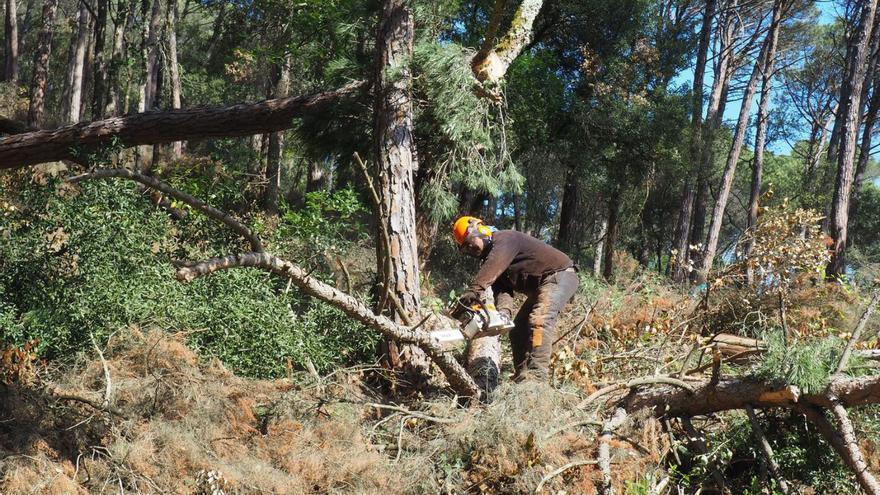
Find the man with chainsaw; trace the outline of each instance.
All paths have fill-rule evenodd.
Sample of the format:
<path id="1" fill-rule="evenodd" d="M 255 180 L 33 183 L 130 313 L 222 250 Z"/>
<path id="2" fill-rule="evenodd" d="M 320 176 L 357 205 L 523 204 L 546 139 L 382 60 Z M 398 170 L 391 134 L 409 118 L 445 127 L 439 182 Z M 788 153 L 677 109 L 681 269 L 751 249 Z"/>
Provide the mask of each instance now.
<path id="1" fill-rule="evenodd" d="M 532 379 L 547 380 L 558 315 L 577 290 L 579 283 L 576 266 L 566 254 L 531 236 L 514 230 L 499 230 L 485 224 L 476 217 L 462 216 L 453 224 L 453 236 L 463 254 L 480 259 L 481 267 L 474 280 L 458 301 L 466 307 L 486 304 L 487 289 L 491 288 L 497 310 L 508 318 L 513 316 L 514 292 L 524 293 L 528 298 L 513 319 L 514 327 L 509 333 L 515 370 L 514 380 Z"/>

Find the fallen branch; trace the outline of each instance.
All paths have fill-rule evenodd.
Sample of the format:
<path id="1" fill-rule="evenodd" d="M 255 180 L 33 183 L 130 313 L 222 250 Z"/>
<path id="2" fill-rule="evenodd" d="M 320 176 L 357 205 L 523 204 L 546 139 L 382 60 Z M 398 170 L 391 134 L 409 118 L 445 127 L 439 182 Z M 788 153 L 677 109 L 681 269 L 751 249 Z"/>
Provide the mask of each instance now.
<path id="1" fill-rule="evenodd" d="M 80 394 L 69 392 L 61 392 L 57 390 L 52 390 L 52 395 L 61 400 L 69 400 L 79 402 L 88 405 L 96 410 L 106 412 L 110 414 L 118 416 L 122 418 L 127 418 L 127 415 L 121 410 L 116 407 L 88 397 Z"/>
<path id="2" fill-rule="evenodd" d="M 432 416 L 415 411 L 409 410 L 399 406 L 374 403 L 367 403 L 366 405 L 374 408 L 394 411 L 404 413 L 406 416 L 410 416 L 441 424 L 456 424 L 460 422 L 455 419 Z"/>
<path id="3" fill-rule="evenodd" d="M 125 169 L 96 169 L 89 172 L 68 178 L 69 182 L 76 183 L 88 180 L 111 178 L 122 178 L 132 180 L 151 188 L 162 192 L 181 201 L 209 217 L 222 223 L 248 240 L 253 251 L 262 253 L 263 249 L 261 241 L 253 232 L 232 216 L 203 202 L 198 198 L 176 189 L 164 182 L 153 177 L 138 173 Z"/>
<path id="4" fill-rule="evenodd" d="M 752 406 L 748 404 L 745 408 L 752 427 L 752 431 L 760 446 L 768 466 L 770 472 L 777 481 L 782 491 L 787 494 L 791 493 L 789 485 L 782 475 L 781 470 L 778 464 L 775 460 L 773 450 L 765 436 Z"/>
<path id="5" fill-rule="evenodd" d="M 198 108 L 144 113 L 70 125 L 52 130 L 41 130 L 16 134 L 0 139 L 0 169 L 9 169 L 67 159 L 72 159 L 115 142 L 127 147 L 215 137 L 232 137 L 268 133 L 292 128 L 294 119 L 326 111 L 327 106 L 337 103 L 342 99 L 358 94 L 368 84 L 363 81 L 355 81 L 335 90 L 295 97 L 215 108 Z"/>
<path id="6" fill-rule="evenodd" d="M 538 494 L 545 484 L 554 477 L 572 468 L 588 465 L 596 465 L 600 461 L 594 460 L 581 460 L 579 461 L 574 461 L 566 464 L 552 471 L 543 477 L 535 488 L 534 493 Z"/>
<path id="7" fill-rule="evenodd" d="M 859 320 L 855 330 L 847 343 L 837 367 L 834 373 L 841 373 L 846 369 L 854 346 L 860 339 L 866 325 L 877 306 L 880 301 L 880 289 L 876 289 L 871 300 Z"/>
<path id="8" fill-rule="evenodd" d="M 703 434 L 695 428 L 689 417 L 682 417 L 681 424 L 687 436 L 692 448 L 700 455 L 706 456 L 709 461 L 708 466 L 711 472 L 712 477 L 716 484 L 718 491 L 722 492 L 725 485 L 724 478 L 718 468 L 714 459 L 708 457 L 709 452 L 705 442 Z"/>
<path id="9" fill-rule="evenodd" d="M 612 481 L 610 451 L 610 442 L 616 429 L 623 425 L 627 418 L 627 414 L 625 410 L 621 408 L 617 408 L 611 418 L 605 421 L 602 426 L 602 433 L 599 439 L 598 465 L 599 465 L 603 476 L 601 492 L 605 495 L 614 495 Z"/>
<path id="10" fill-rule="evenodd" d="M 577 407 L 577 409 L 583 408 L 594 402 L 599 398 L 614 392 L 622 390 L 635 388 L 640 386 L 656 384 L 664 384 L 671 385 L 682 388 L 692 393 L 694 389 L 690 384 L 678 379 L 666 376 L 651 376 L 633 379 L 627 382 L 616 383 L 602 388 L 594 392 L 580 403 Z"/>
<path id="11" fill-rule="evenodd" d="M 103 404 L 106 406 L 110 404 L 112 395 L 112 383 L 108 365 L 102 351 L 98 346 L 92 333 L 90 333 L 90 339 L 93 347 L 97 353 L 101 362 L 105 379 L 105 390 Z"/>
<path id="12" fill-rule="evenodd" d="M 480 398 L 479 389 L 474 381 L 452 355 L 444 352 L 431 338 L 428 332 L 399 325 L 382 315 L 377 315 L 352 296 L 341 291 L 312 277 L 300 267 L 269 254 L 252 252 L 231 255 L 220 258 L 214 258 L 179 268 L 177 272 L 177 279 L 182 282 L 189 282 L 197 278 L 221 270 L 239 267 L 250 267 L 259 268 L 291 280 L 299 288 L 306 293 L 338 308 L 350 317 L 390 338 L 420 347 L 438 366 L 444 374 L 455 392 L 464 397 Z"/>
<path id="13" fill-rule="evenodd" d="M 806 404 L 830 409 L 834 403 L 829 397 L 836 397 L 843 406 L 850 407 L 867 404 L 880 403 L 880 376 L 868 376 L 857 378 L 838 377 L 832 380 L 823 393 L 815 394 L 804 394 L 795 386 L 778 387 L 766 382 L 757 381 L 747 378 L 720 380 L 717 385 L 712 385 L 707 381 L 696 385 L 692 392 L 676 387 L 656 387 L 632 393 L 622 399 L 619 405 L 631 412 L 646 408 L 653 411 L 655 416 L 678 417 L 703 415 L 733 409 L 743 409 L 749 404 L 755 407 L 792 407 L 797 404 Z"/>

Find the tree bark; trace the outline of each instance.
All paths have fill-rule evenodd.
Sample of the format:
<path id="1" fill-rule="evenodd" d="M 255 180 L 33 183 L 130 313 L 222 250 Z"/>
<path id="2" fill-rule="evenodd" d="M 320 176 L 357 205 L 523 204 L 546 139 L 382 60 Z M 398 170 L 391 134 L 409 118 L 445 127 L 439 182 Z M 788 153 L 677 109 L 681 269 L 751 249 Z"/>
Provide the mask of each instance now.
<path id="1" fill-rule="evenodd" d="M 504 77 L 510 65 L 524 48 L 531 41 L 533 24 L 542 7 L 543 0 L 522 0 L 513 17 L 509 30 L 495 46 L 490 49 L 481 49 L 471 62 L 473 72 L 478 81 L 496 84 Z M 488 29 L 487 43 L 494 37 L 491 33 L 498 31 L 498 25 L 501 19 L 501 15 L 492 17 L 495 22 L 491 23 Z M 503 0 L 497 0 L 503 5 Z"/>
<path id="2" fill-rule="evenodd" d="M 287 129 L 293 126 L 293 119 L 325 111 L 326 105 L 333 104 L 342 98 L 357 95 L 366 84 L 359 81 L 328 92 L 296 97 L 216 108 L 200 108 L 163 112 L 150 112 L 124 117 L 116 117 L 89 123 L 80 123 L 53 130 L 43 130 L 20 134 L 0 139 L 0 169 L 8 169 L 66 159 L 76 159 L 78 153 L 94 151 L 117 140 L 124 147 L 212 137 L 236 137 Z"/>
<path id="3" fill-rule="evenodd" d="M 778 42 L 779 29 L 771 26 L 771 30 L 768 34 L 769 40 L 761 76 L 762 86 L 756 123 L 756 132 L 750 189 L 750 196 L 747 223 L 747 229 L 751 230 L 755 228 L 757 224 L 758 211 L 762 179 L 768 119 L 768 113 L 775 67 L 776 49 Z M 753 248 L 753 242 L 751 238 L 744 247 L 743 257 L 748 257 Z M 753 274 L 750 270 L 747 275 L 749 284 L 751 283 Z"/>
<path id="4" fill-rule="evenodd" d="M 269 133 L 267 155 L 266 178 L 267 184 L 263 192 L 262 205 L 267 212 L 274 215 L 278 213 L 278 205 L 281 171 L 281 162 L 283 147 L 283 136 L 282 132 Z M 276 98 L 287 97 L 289 85 L 290 57 L 286 55 L 282 60 L 274 65 L 270 96 Z"/>
<path id="5" fill-rule="evenodd" d="M 774 2 L 773 13 L 773 19 L 769 32 L 754 66 L 745 90 L 733 141 L 722 176 L 717 199 L 714 207 L 709 229 L 697 273 L 698 282 L 705 281 L 708 273 L 712 266 L 715 257 L 725 210 L 734 176 L 744 142 L 753 99 L 761 69 L 767 57 L 774 49 L 781 21 L 782 7 L 782 0 L 778 0 Z"/>
<path id="6" fill-rule="evenodd" d="M 609 282 L 613 281 L 614 263 L 614 248 L 619 232 L 619 222 L 620 200 L 621 193 L 619 185 L 612 192 L 608 204 L 608 212 L 607 227 L 604 246 L 603 277 Z"/>
<path id="7" fill-rule="evenodd" d="M 385 243 L 377 243 L 377 269 L 383 285 L 400 302 L 402 314 L 395 314 L 395 321 L 404 321 L 417 315 L 421 309 L 419 267 L 416 229 L 414 176 L 418 167 L 413 136 L 413 119 L 411 94 L 412 80 L 411 66 L 414 31 L 413 13 L 405 0 L 384 0 L 378 33 L 375 90 L 375 160 L 377 164 L 377 183 L 381 209 L 379 221 L 384 223 L 388 236 Z M 413 346 L 404 346 L 401 350 L 400 360 L 406 374 L 418 384 L 428 375 L 429 367 L 424 352 Z M 390 270 L 386 270 L 386 258 L 390 258 Z"/>
<path id="8" fill-rule="evenodd" d="M 860 117 L 862 88 L 866 72 L 867 50 L 875 18 L 877 0 L 863 0 L 861 7 L 861 21 L 857 32 L 852 38 L 853 49 L 848 51 L 852 55 L 847 65 L 852 67 L 852 72 L 845 75 L 841 91 L 841 107 L 845 107 L 846 111 L 838 115 L 838 119 L 843 119 L 840 141 L 840 151 L 837 157 L 837 174 L 829 224 L 829 233 L 833 241 L 832 256 L 826 271 L 826 276 L 832 280 L 844 274 L 850 198 L 853 179 L 854 160 L 858 127 Z"/>
<path id="9" fill-rule="evenodd" d="M 603 217 L 600 223 L 600 229 L 598 239 L 595 246 L 595 253 L 593 263 L 592 271 L 594 278 L 598 279 L 602 274 L 602 266 L 604 245 L 607 234 L 608 221 L 607 217 Z"/>
<path id="10" fill-rule="evenodd" d="M 48 72 L 52 41 L 54 30 L 54 18 L 57 7 L 57 0 L 46 0 L 42 9 L 42 26 L 38 38 L 34 62 L 32 83 L 27 123 L 28 127 L 37 128 L 42 126 L 45 107 L 45 98 L 48 79 Z M 1 159 L 0 164 L 6 164 Z"/>
<path id="11" fill-rule="evenodd" d="M 142 16 L 141 37 L 141 70 L 138 93 L 138 112 L 142 113 L 149 110 L 154 110 L 155 96 L 157 77 L 156 72 L 158 61 L 158 44 L 161 19 L 161 10 L 162 0 L 152 0 L 152 8 L 150 8 L 150 0 L 143 0 L 141 11 Z M 140 170 L 146 168 L 151 161 L 150 146 L 140 146 L 136 155 L 135 168 Z M 147 22 L 147 15 L 149 11 L 149 22 Z"/>
<path id="12" fill-rule="evenodd" d="M 107 87 L 109 92 L 104 103 L 103 116 L 120 116 L 123 108 L 121 98 L 122 81 L 120 77 L 127 51 L 127 41 L 124 35 L 127 26 L 132 24 L 136 10 L 137 0 L 118 0 L 113 42 L 113 49 L 108 67 L 107 80 Z"/>
<path id="13" fill-rule="evenodd" d="M 714 145 L 716 134 L 721 125 L 726 106 L 730 83 L 735 68 L 733 51 L 739 39 L 733 12 L 737 5 L 735 0 L 726 9 L 726 14 L 718 22 L 719 38 L 719 45 L 713 83 L 701 136 L 701 148 L 699 168 L 695 173 L 697 183 L 688 248 L 684 256 L 684 263 L 697 254 L 690 249 L 690 245 L 698 245 L 704 242 L 703 230 L 706 222 L 706 204 L 710 196 L 709 181 L 715 160 Z M 698 259 L 693 264 L 698 265 Z"/>
<path id="14" fill-rule="evenodd" d="M 168 60 L 171 98 L 171 107 L 173 111 L 181 108 L 181 89 L 178 62 L 177 32 L 178 18 L 178 7 L 177 0 L 169 0 L 167 8 L 167 19 L 166 24 L 168 32 Z M 179 159 L 182 155 L 183 145 L 182 141 L 177 141 L 171 144 L 171 158 L 175 160 Z M 287 97 L 286 89 L 283 94 L 276 94 L 275 98 L 282 97 Z M 277 210 L 277 187 L 275 193 L 276 197 L 274 203 Z"/>
<path id="15" fill-rule="evenodd" d="M 109 0 L 98 0 L 97 5 L 97 19 L 95 20 L 94 37 L 95 38 L 94 49 L 93 91 L 90 107 L 90 114 L 92 120 L 100 119 L 103 115 L 104 103 L 107 84 L 107 58 L 105 53 L 106 37 L 106 29 L 109 4 Z"/>
<path id="16" fill-rule="evenodd" d="M 5 55 L 4 80 L 10 82 L 17 83 L 19 73 L 18 48 L 18 38 L 17 7 L 16 0 L 6 0 L 5 27 Z"/>
<path id="17" fill-rule="evenodd" d="M 578 228 L 578 221 L 581 217 L 579 202 L 579 188 L 576 164 L 572 163 L 568 167 L 566 171 L 562 202 L 560 209 L 560 215 L 559 226 L 556 243 L 558 248 L 562 250 L 570 253 L 576 242 Z"/>
<path id="18" fill-rule="evenodd" d="M 700 160 L 702 145 L 702 119 L 705 70 L 711 38 L 712 26 L 715 10 L 716 0 L 706 0 L 694 73 L 691 125 L 690 159 L 694 173 L 688 174 L 685 180 L 682 193 L 678 219 L 676 225 L 674 236 L 673 246 L 676 251 L 678 259 L 673 276 L 674 280 L 680 282 L 687 280 L 688 276 L 687 264 L 689 249 L 689 240 L 697 185 L 696 176 L 700 169 Z"/>
<path id="19" fill-rule="evenodd" d="M 77 23 L 76 36 L 71 39 L 68 60 L 68 69 L 63 100 L 64 114 L 63 119 L 65 123 L 75 123 L 79 121 L 81 107 L 86 46 L 89 35 L 89 28 L 90 14 L 84 1 L 81 1 L 77 16 Z"/>

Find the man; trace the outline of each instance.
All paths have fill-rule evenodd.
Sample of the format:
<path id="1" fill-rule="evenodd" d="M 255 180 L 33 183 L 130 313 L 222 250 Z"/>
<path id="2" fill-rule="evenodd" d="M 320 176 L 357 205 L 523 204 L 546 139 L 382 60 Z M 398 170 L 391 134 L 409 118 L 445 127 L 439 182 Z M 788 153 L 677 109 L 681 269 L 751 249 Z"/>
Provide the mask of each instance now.
<path id="1" fill-rule="evenodd" d="M 455 221 L 452 234 L 462 253 L 481 260 L 481 267 L 474 281 L 460 299 L 461 304 L 484 303 L 486 289 L 492 287 L 497 310 L 512 317 L 514 291 L 527 295 L 527 299 L 513 320 L 516 327 L 509 333 L 515 369 L 514 381 L 530 378 L 546 381 L 549 377 L 549 367 L 558 315 L 577 290 L 579 283 L 576 266 L 566 254 L 527 234 L 511 230 L 498 230 L 485 224 L 479 218 L 464 216 Z"/>

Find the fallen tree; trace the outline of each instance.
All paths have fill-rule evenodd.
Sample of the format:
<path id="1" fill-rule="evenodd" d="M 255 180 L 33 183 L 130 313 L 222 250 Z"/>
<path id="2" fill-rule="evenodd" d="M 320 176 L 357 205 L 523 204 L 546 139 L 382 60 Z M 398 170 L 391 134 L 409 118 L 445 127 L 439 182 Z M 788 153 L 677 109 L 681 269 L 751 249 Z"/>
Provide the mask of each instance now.
<path id="1" fill-rule="evenodd" d="M 138 114 L 70 125 L 52 130 L 40 130 L 16 134 L 0 139 L 0 169 L 9 169 L 61 160 L 78 160 L 103 146 L 112 145 L 126 147 L 214 137 L 234 137 L 273 132 L 291 128 L 294 119 L 318 113 L 346 98 L 359 94 L 368 84 L 363 81 L 356 81 L 334 90 L 289 98 L 266 100 L 261 102 L 214 108 L 195 108 Z M 6 131 L 23 129 L 4 121 Z"/>
<path id="2" fill-rule="evenodd" d="M 350 295 L 319 280 L 298 265 L 264 252 L 248 252 L 191 263 L 184 262 L 179 264 L 177 278 L 182 282 L 188 282 L 219 270 L 240 267 L 249 267 L 261 269 L 288 279 L 304 292 L 341 310 L 348 316 L 377 331 L 386 337 L 419 347 L 435 362 L 455 392 L 462 397 L 480 398 L 480 390 L 473 379 L 452 354 L 444 351 L 439 344 L 432 340 L 428 332 L 420 328 L 421 323 L 412 326 L 400 325 L 385 316 L 376 314 L 365 305 Z M 262 243 L 255 234 L 230 215 L 215 209 L 185 193 L 157 179 L 124 169 L 97 169 L 71 178 L 67 181 L 76 182 L 95 179 L 120 178 L 131 180 L 151 188 L 155 188 L 185 202 L 202 213 L 226 225 L 249 240 L 253 248 L 262 250 Z"/>

